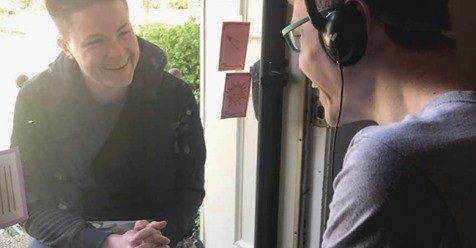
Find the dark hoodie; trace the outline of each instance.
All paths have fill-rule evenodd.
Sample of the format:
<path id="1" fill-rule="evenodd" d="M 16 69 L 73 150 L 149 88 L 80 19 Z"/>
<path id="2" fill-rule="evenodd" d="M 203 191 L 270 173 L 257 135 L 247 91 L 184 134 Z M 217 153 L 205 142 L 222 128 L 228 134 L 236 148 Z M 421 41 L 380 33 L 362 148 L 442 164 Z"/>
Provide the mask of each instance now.
<path id="1" fill-rule="evenodd" d="M 91 109 L 95 109 L 94 101 L 84 84 L 78 65 L 61 54 L 49 68 L 30 80 L 21 90 L 17 98 L 12 139 L 12 146 L 19 146 L 25 174 L 29 219 L 24 225 L 30 235 L 46 245 L 53 247 L 100 247 L 110 231 L 93 228 L 87 221 L 140 220 L 167 220 L 168 224 L 163 234 L 171 239 L 173 245 L 184 237 L 193 222 L 193 218 L 204 197 L 204 178 L 205 146 L 198 108 L 192 92 L 184 82 L 165 72 L 166 58 L 162 50 L 156 46 L 139 38 L 140 56 L 133 80 L 123 103 L 107 107 L 105 113 L 111 114 L 111 120 L 100 115 L 91 115 Z M 88 147 L 74 146 L 72 156 L 64 156 L 65 147 L 81 139 L 87 141 L 98 149 L 86 152 Z M 94 124 L 94 117 L 105 122 L 100 131 L 85 131 L 84 119 Z"/>

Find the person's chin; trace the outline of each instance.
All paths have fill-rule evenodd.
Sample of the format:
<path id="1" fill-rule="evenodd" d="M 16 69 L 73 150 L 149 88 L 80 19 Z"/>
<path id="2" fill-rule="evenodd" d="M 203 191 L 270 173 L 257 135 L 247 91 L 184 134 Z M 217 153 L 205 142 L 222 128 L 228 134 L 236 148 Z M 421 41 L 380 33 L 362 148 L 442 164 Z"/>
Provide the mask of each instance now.
<path id="1" fill-rule="evenodd" d="M 107 80 L 102 81 L 105 82 L 106 85 L 111 88 L 125 88 L 129 86 L 132 82 L 132 77 L 126 76 L 119 77 L 115 76 L 117 77 L 108 77 Z"/>
<path id="2" fill-rule="evenodd" d="M 332 127 L 336 127 L 338 120 L 339 110 L 339 106 L 336 106 L 332 104 L 330 104 L 331 100 L 326 97 L 324 97 L 321 99 L 321 103 L 324 108 L 324 117 L 327 123 Z M 341 123 L 338 124 L 341 125 Z"/>
<path id="3" fill-rule="evenodd" d="M 325 112 L 324 117 L 324 118 L 329 126 L 334 127 L 336 127 L 337 121 L 337 117 L 334 112 L 327 110 L 329 109 L 324 107 Z"/>
<path id="4" fill-rule="evenodd" d="M 129 86 L 132 82 L 133 78 L 133 72 L 131 71 L 115 71 L 117 72 L 107 73 L 109 74 L 106 81 L 109 83 L 106 83 L 112 87 L 116 87 L 121 88 Z"/>
<path id="5" fill-rule="evenodd" d="M 115 87 L 120 88 L 125 88 L 132 84 L 132 78 L 123 78 L 114 82 L 111 83 L 113 83 Z"/>

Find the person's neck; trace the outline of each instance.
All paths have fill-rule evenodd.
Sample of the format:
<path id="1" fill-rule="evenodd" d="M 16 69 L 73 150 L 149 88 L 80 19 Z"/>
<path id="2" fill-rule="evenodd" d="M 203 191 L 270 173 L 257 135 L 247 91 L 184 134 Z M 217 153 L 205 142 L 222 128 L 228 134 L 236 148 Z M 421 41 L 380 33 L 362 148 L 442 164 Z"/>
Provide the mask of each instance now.
<path id="1" fill-rule="evenodd" d="M 372 116 L 375 121 L 380 125 L 384 125 L 402 120 L 406 115 L 413 114 L 417 114 L 429 103 L 439 95 L 448 91 L 465 89 L 458 81 L 457 67 L 450 54 L 445 52 L 437 53 L 397 53 L 392 56 L 395 59 L 389 60 L 380 68 L 384 68 L 376 78 L 375 87 Z"/>
<path id="2" fill-rule="evenodd" d="M 126 94 L 128 87 L 124 88 L 117 88 L 104 86 L 93 82 L 88 81 L 90 80 L 85 80 L 85 83 L 93 98 L 98 102 L 102 104 L 105 104 L 117 102 L 124 98 Z"/>

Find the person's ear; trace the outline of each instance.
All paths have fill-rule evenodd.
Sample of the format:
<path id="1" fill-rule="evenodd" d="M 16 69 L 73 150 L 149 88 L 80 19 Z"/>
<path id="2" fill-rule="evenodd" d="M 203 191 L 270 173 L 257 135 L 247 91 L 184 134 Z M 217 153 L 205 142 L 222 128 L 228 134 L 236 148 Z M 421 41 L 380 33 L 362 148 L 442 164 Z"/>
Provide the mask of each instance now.
<path id="1" fill-rule="evenodd" d="M 348 0 L 344 3 L 350 5 L 357 9 L 357 10 L 365 19 L 365 21 L 367 29 L 367 34 L 369 34 L 370 29 L 370 25 L 372 18 L 369 6 L 368 5 L 364 0 Z"/>
<path id="2" fill-rule="evenodd" d="M 74 58 L 70 50 L 69 44 L 67 40 L 62 36 L 61 36 L 57 39 L 57 43 L 60 48 L 65 55 L 70 59 L 72 59 Z"/>

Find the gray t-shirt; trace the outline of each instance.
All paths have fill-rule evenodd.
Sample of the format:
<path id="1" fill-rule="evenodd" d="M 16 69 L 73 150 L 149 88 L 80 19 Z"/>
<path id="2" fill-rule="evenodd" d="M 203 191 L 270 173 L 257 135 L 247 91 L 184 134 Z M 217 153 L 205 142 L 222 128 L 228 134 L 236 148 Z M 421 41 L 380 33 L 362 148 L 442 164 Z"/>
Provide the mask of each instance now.
<path id="1" fill-rule="evenodd" d="M 72 120 L 68 120 L 76 125 L 70 127 L 69 133 L 70 137 L 59 149 L 57 156 L 61 163 L 61 168 L 62 172 L 55 173 L 55 176 L 65 176 L 70 182 L 66 190 L 68 199 L 60 199 L 62 208 L 68 208 L 71 206 L 79 206 L 81 192 L 91 187 L 96 183 L 90 169 L 95 158 L 104 144 L 107 138 L 113 129 L 118 119 L 124 103 L 124 98 L 112 103 L 100 103 L 93 99 L 92 94 L 85 92 L 77 92 L 82 95 L 81 100 L 71 116 Z M 65 173 L 65 175 L 60 174 Z"/>
<path id="2" fill-rule="evenodd" d="M 476 91 L 453 91 L 442 94 L 430 103 L 417 115 L 408 115 L 400 122 L 384 126 L 374 126 L 363 129 L 353 139 L 344 160 L 343 169 L 334 180 L 334 194 L 330 209 L 330 214 L 321 247 L 476 247 Z"/>

